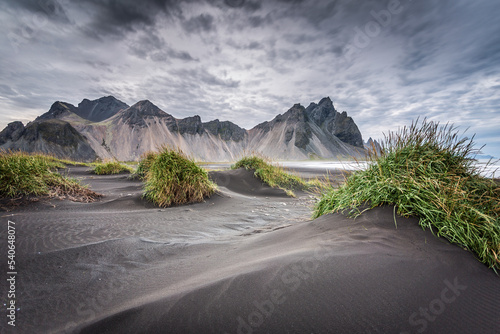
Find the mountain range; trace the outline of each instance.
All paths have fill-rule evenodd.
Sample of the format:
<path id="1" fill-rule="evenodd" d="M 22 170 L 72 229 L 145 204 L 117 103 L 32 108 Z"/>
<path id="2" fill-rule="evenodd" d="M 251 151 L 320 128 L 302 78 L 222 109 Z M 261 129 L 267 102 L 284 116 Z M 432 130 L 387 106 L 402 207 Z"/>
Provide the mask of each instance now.
<path id="1" fill-rule="evenodd" d="M 107 96 L 93 101 L 85 99 L 76 106 L 69 103 L 56 101 L 48 111 L 25 126 L 20 122 L 10 123 L 0 134 L 0 149 L 7 149 L 54 154 L 59 157 L 83 161 L 92 161 L 96 159 L 116 159 L 122 161 L 138 160 L 143 153 L 156 150 L 162 145 L 179 148 L 194 159 L 201 161 L 233 161 L 248 153 L 260 153 L 271 158 L 281 160 L 301 160 L 313 158 L 332 158 L 364 155 L 364 145 L 361 133 L 352 118 L 346 112 L 338 113 L 329 97 L 324 98 L 318 103 L 312 103 L 306 108 L 299 104 L 294 104 L 286 113 L 277 115 L 273 120 L 262 123 L 249 130 L 244 129 L 229 121 L 214 120 L 203 123 L 199 115 L 179 119 L 162 110 L 148 100 L 140 101 L 131 106 L 111 96 Z"/>

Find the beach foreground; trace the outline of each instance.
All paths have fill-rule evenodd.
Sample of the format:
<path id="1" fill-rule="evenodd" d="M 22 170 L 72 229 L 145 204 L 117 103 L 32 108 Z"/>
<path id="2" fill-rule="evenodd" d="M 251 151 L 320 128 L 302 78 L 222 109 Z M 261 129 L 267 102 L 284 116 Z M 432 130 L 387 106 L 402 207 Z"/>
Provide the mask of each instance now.
<path id="1" fill-rule="evenodd" d="M 209 174 L 221 190 L 204 203 L 161 209 L 143 200 L 141 182 L 129 180 L 126 175 L 104 176 L 89 175 L 86 167 L 71 167 L 66 173 L 83 179 L 92 189 L 105 195 L 101 201 L 87 204 L 55 200 L 38 202 L 2 214 L 1 236 L 6 236 L 8 221 L 15 222 L 17 275 L 16 280 L 16 327 L 9 326 L 5 315 L 0 323 L 0 333 L 498 333 L 500 314 L 500 278 L 468 252 L 419 228 L 417 219 L 397 218 L 395 224 L 392 207 L 382 207 L 366 212 L 354 221 L 340 214 L 332 214 L 310 221 L 312 198 L 308 193 L 297 193 L 297 198 L 289 198 L 283 191 L 266 187 L 247 170 L 214 171 Z M 3 278 L 1 286 L 3 304 L 10 287 Z M 0 250 L 7 258 L 7 239 L 2 237 Z M 297 170 L 310 176 L 324 172 Z M 2 273 L 7 274 L 6 264 L 2 263 Z"/>

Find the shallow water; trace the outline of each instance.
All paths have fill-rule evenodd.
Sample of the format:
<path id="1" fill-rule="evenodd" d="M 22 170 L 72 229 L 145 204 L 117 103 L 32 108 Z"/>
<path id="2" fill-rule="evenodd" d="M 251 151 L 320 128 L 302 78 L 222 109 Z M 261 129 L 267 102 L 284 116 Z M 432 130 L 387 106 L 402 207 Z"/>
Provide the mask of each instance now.
<path id="1" fill-rule="evenodd" d="M 278 162 L 278 164 L 286 168 L 295 169 L 307 169 L 316 170 L 321 169 L 333 171 L 344 170 L 354 171 L 357 170 L 362 170 L 366 169 L 368 165 L 367 161 L 293 161 Z M 490 178 L 500 178 L 500 161 L 478 160 L 476 165 L 482 176 Z"/>

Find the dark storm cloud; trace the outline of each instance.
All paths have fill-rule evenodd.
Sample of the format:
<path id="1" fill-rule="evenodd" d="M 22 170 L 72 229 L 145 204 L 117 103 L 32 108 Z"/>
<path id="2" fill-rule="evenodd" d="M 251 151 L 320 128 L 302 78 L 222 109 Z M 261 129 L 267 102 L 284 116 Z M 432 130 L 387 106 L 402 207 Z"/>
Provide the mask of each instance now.
<path id="1" fill-rule="evenodd" d="M 267 25 L 272 24 L 273 20 L 270 15 L 260 16 L 254 15 L 248 17 L 248 22 L 250 26 L 250 27 L 255 28 L 261 27 Z"/>
<path id="2" fill-rule="evenodd" d="M 278 3 L 290 4 L 294 5 L 303 3 L 307 0 L 277 0 Z"/>
<path id="3" fill-rule="evenodd" d="M 455 80 L 461 80 L 465 77 L 468 77 L 482 71 L 486 76 L 498 76 L 500 73 L 500 69 L 498 65 L 500 62 L 500 28 L 497 31 L 486 34 L 476 41 L 476 47 L 472 47 L 468 46 L 464 48 L 458 56 L 458 61 L 456 63 L 450 64 L 445 68 L 447 75 L 446 79 L 450 81 Z"/>
<path id="4" fill-rule="evenodd" d="M 309 3 L 305 2 L 303 4 L 304 7 L 298 5 L 290 7 L 292 11 L 296 11 L 294 14 L 298 15 L 299 17 L 302 16 L 314 26 L 319 27 L 324 21 L 328 21 L 333 20 L 338 11 L 338 1 L 330 0 L 332 1 L 327 1 L 319 2 L 317 6 L 307 8 Z"/>
<path id="5" fill-rule="evenodd" d="M 215 20 L 213 16 L 209 14 L 201 14 L 182 22 L 183 29 L 189 33 L 210 32 L 215 30 Z"/>
<path id="6" fill-rule="evenodd" d="M 404 20 L 394 25 L 393 36 L 400 37 L 405 46 L 398 65 L 401 70 L 399 76 L 403 85 L 420 85 L 425 84 L 434 86 L 427 91 L 441 90 L 457 82 L 464 82 L 471 76 L 481 73 L 485 75 L 498 75 L 499 71 L 498 66 L 500 62 L 500 28 L 498 24 L 498 3 L 484 2 L 479 6 L 461 0 L 452 4 L 448 1 L 443 1 L 430 7 L 427 1 L 417 3 L 413 2 L 406 12 L 401 15 Z M 419 71 L 427 66 L 434 69 L 429 75 Z"/>
<path id="7" fill-rule="evenodd" d="M 244 9 L 248 12 L 254 12 L 262 8 L 262 2 L 260 1 L 246 1 L 244 7 Z"/>
<path id="8" fill-rule="evenodd" d="M 255 1 L 249 0 L 223 0 L 222 3 L 225 6 L 231 8 L 235 10 L 243 10 L 248 13 L 251 13 L 256 11 L 262 8 L 262 1 L 260 0 Z M 213 5 L 218 6 L 219 2 L 218 0 L 207 0 Z"/>
<path id="9" fill-rule="evenodd" d="M 447 16 L 445 9 L 439 6 L 434 7 L 433 11 L 424 13 L 419 13 L 419 8 L 413 8 L 418 6 L 412 3 L 411 7 L 405 8 L 401 14 L 403 15 L 407 14 L 404 21 L 395 22 L 390 28 L 392 28 L 395 36 L 401 36 L 401 41 L 404 45 L 403 49 L 404 53 L 401 57 L 399 66 L 405 71 L 415 71 L 436 61 L 436 55 L 439 55 L 443 47 L 446 47 L 444 34 L 446 31 L 444 27 L 446 22 L 443 18 Z"/>
<path id="10" fill-rule="evenodd" d="M 83 30 L 90 36 L 97 38 L 101 38 L 101 36 L 112 35 L 122 37 L 128 32 L 135 31 L 154 26 L 159 14 L 171 20 L 176 18 L 183 19 L 184 15 L 181 8 L 182 3 L 203 3 L 203 0 L 146 0 L 142 1 L 128 0 L 69 0 L 81 8 L 92 8 L 92 22 Z M 207 22 L 201 22 L 202 26 L 207 24 Z"/>
<path id="11" fill-rule="evenodd" d="M 91 0 L 86 0 L 78 4 L 84 7 L 87 3 L 92 5 L 94 10 L 92 21 L 89 26 L 85 27 L 84 30 L 89 35 L 96 38 L 105 35 L 113 35 L 122 36 L 128 31 L 133 31 L 138 27 L 149 27 L 154 25 L 155 19 L 155 12 L 162 9 L 155 1 L 147 1 L 143 2 L 131 1 L 121 1 L 109 0 L 105 1 Z"/>
<path id="12" fill-rule="evenodd" d="M 161 62 L 167 61 L 171 59 L 178 59 L 186 61 L 199 61 L 191 56 L 189 52 L 174 49 L 165 42 L 164 38 L 160 37 L 157 32 L 153 28 L 145 29 L 145 30 L 136 37 L 127 42 L 129 53 L 142 59 L 150 59 L 154 61 Z"/>
<path id="13" fill-rule="evenodd" d="M 148 29 L 135 38 L 127 42 L 128 43 L 129 51 L 134 55 L 140 58 L 145 59 L 149 55 L 154 52 L 161 50 L 165 47 L 166 43 L 162 37 L 158 36 L 157 32 L 153 29 Z"/>
<path id="14" fill-rule="evenodd" d="M 44 15 L 50 19 L 64 23 L 70 22 L 66 12 L 58 0 L 5 0 L 4 4 L 7 8 L 22 9 L 26 10 L 34 14 L 40 16 L 35 19 L 42 20 Z"/>
<path id="15" fill-rule="evenodd" d="M 244 6 L 245 4 L 245 0 L 224 0 L 224 3 L 228 6 L 235 8 L 239 8 Z"/>
<path id="16" fill-rule="evenodd" d="M 192 57 L 189 53 L 185 51 L 181 51 L 175 50 L 170 48 L 170 49 L 167 50 L 167 55 L 171 58 L 178 59 L 186 61 L 199 61 L 199 59 L 195 58 Z"/>

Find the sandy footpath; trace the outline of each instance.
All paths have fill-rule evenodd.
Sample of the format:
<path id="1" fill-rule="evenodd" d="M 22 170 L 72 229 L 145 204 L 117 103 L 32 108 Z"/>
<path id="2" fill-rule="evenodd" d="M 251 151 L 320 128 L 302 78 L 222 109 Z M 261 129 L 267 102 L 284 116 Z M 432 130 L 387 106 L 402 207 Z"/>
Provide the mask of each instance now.
<path id="1" fill-rule="evenodd" d="M 94 190 L 106 196 L 98 202 L 87 204 L 55 200 L 39 202 L 8 212 L 1 212 L 0 271 L 4 278 L 0 282 L 2 304 L 8 303 L 7 233 L 8 220 L 16 223 L 16 327 L 9 326 L 5 310 L 0 321 L 0 333 L 499 333 L 500 305 L 500 277 L 475 259 L 472 254 L 419 228 L 416 219 L 397 218 L 396 229 L 391 207 L 376 208 L 353 220 L 337 213 L 310 221 L 312 199 L 310 194 L 299 192 L 297 198 L 289 198 L 282 191 L 265 186 L 247 170 L 211 171 L 210 175 L 219 186 L 219 191 L 204 203 L 161 209 L 143 200 L 141 182 L 129 180 L 126 175 L 108 176 L 93 176 L 83 167 L 73 167 L 64 173 L 80 178 Z M 296 170 L 309 178 L 324 171 Z"/>

